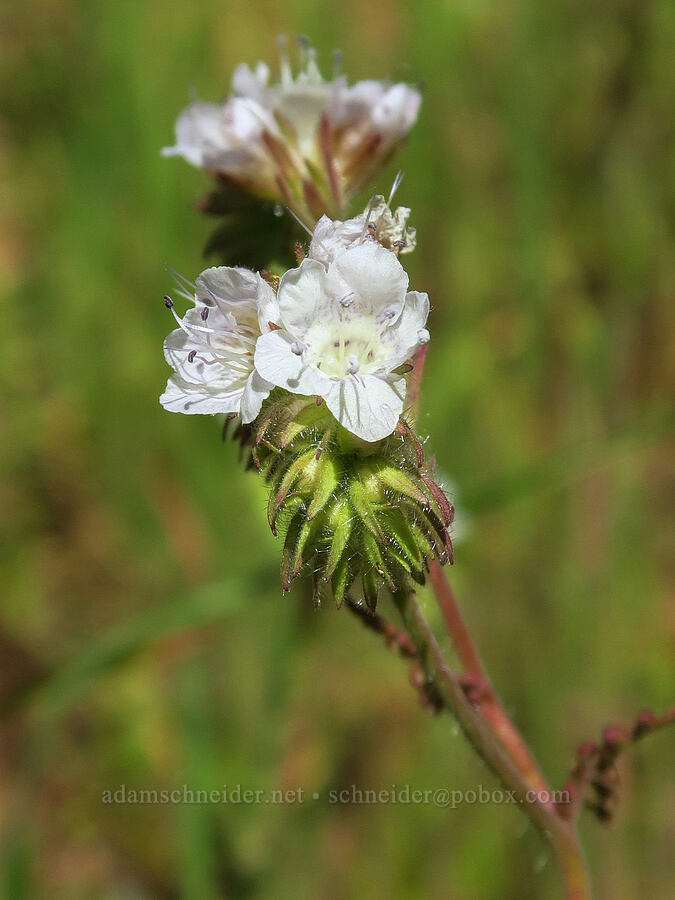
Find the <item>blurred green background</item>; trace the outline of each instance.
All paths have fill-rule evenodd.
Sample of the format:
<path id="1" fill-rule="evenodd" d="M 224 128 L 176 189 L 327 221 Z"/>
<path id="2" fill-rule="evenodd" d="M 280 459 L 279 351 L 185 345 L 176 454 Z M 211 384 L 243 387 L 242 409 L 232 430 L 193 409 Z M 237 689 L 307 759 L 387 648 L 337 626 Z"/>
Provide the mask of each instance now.
<path id="1" fill-rule="evenodd" d="M 2 295 L 0 549 L 0 896 L 35 898 L 544 898 L 560 896 L 554 861 L 514 806 L 334 805 L 326 797 L 331 788 L 495 788 L 447 717 L 430 718 L 418 706 L 403 664 L 345 611 L 311 609 L 301 587 L 282 597 L 278 577 L 279 546 L 266 528 L 264 486 L 240 468 L 234 446 L 221 444 L 217 419 L 168 415 L 156 402 L 168 374 L 160 346 L 172 323 L 160 299 L 170 285 L 166 263 L 194 278 L 211 225 L 192 206 L 208 185 L 202 173 L 160 156 L 190 86 L 205 100 L 223 95 L 237 61 L 275 60 L 277 33 L 308 33 L 329 69 L 329 50 L 341 46 L 348 75 L 426 81 L 421 118 L 396 162 L 407 174 L 397 200 L 412 207 L 419 249 L 407 259 L 414 285 L 432 296 L 432 334 L 419 424 L 442 474 L 453 483 L 462 526 L 452 580 L 497 687 L 555 784 L 562 783 L 576 747 L 609 720 L 629 721 L 642 705 L 661 711 L 671 703 L 673 619 L 668 617 L 668 413 L 675 283 L 672 232 L 675 7 L 667 0 L 502 0 L 375 0 L 181 3 L 34 0 L 5 3 L 0 14 L 0 286 Z M 662 733 L 640 744 L 620 762 L 622 803 L 610 828 L 585 818 L 582 830 L 599 898 L 672 897 L 672 739 Z M 103 790 L 183 788 L 301 789 L 321 799 L 286 805 L 104 804 Z M 387 191 L 394 168 L 379 179 Z"/>

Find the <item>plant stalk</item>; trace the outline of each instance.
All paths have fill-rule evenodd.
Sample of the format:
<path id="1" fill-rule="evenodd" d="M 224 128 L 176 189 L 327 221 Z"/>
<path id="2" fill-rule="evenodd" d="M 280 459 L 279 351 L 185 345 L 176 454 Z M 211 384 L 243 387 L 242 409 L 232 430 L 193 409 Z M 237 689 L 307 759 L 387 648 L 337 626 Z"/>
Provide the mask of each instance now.
<path id="1" fill-rule="evenodd" d="M 481 708 L 475 706 L 469 701 L 459 676 L 449 668 L 434 635 L 419 606 L 414 592 L 406 586 L 395 592 L 394 598 L 407 630 L 415 645 L 426 676 L 442 698 L 446 706 L 451 709 L 465 734 L 476 751 L 501 781 L 553 848 L 564 879 L 566 900 L 591 900 L 590 882 L 585 859 L 572 824 L 559 816 L 552 804 L 541 802 L 532 784 L 507 752 Z"/>

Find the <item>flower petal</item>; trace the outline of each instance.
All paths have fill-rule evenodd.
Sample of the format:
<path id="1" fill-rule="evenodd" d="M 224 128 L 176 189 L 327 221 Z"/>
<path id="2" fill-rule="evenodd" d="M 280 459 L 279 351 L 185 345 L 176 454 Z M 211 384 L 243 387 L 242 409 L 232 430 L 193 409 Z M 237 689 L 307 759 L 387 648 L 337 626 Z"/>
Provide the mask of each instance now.
<path id="1" fill-rule="evenodd" d="M 209 414 L 238 412 L 242 393 L 241 389 L 227 394 L 204 385 L 196 385 L 186 381 L 175 373 L 168 379 L 165 391 L 160 397 L 160 403 L 168 411 L 186 414 Z"/>
<path id="2" fill-rule="evenodd" d="M 315 227 L 309 249 L 309 257 L 321 261 L 326 267 L 342 252 L 355 244 L 360 243 L 366 229 L 365 216 L 363 215 L 344 221 L 333 221 L 324 214 Z"/>
<path id="3" fill-rule="evenodd" d="M 332 381 L 330 390 L 323 394 L 326 404 L 337 420 L 348 430 L 365 441 L 372 442 L 385 438 L 393 432 L 403 408 L 403 402 L 406 390 L 406 383 L 404 378 L 392 375 L 385 377 L 366 375 Z"/>
<path id="4" fill-rule="evenodd" d="M 368 242 L 351 248 L 339 255 L 329 267 L 329 279 L 334 280 L 339 277 L 354 294 L 354 303 L 349 309 L 364 315 L 378 316 L 388 312 L 390 319 L 396 318 L 403 308 L 408 282 L 408 276 L 393 252 L 385 249 L 372 240 Z"/>
<path id="5" fill-rule="evenodd" d="M 392 326 L 383 332 L 382 339 L 387 346 L 387 352 L 388 362 L 391 369 L 395 368 L 405 362 L 424 341 L 420 339 L 420 331 L 425 328 L 429 312 L 429 302 L 428 295 L 422 292 L 412 291 L 406 294 L 404 308 L 399 317 Z"/>
<path id="6" fill-rule="evenodd" d="M 421 101 L 421 95 L 419 91 L 401 82 L 390 87 L 373 109 L 372 116 L 374 125 L 390 140 L 395 140 L 406 135 L 416 121 Z"/>
<path id="7" fill-rule="evenodd" d="M 232 91 L 236 95 L 253 99 L 263 104 L 265 103 L 267 87 L 270 72 L 268 66 L 263 62 L 259 62 L 253 71 L 246 63 L 239 64 L 234 70 L 232 78 Z"/>
<path id="8" fill-rule="evenodd" d="M 245 318 L 257 318 L 261 333 L 269 330 L 269 322 L 279 325 L 279 312 L 276 294 L 270 285 L 262 279 L 259 274 L 248 269 L 237 267 L 216 266 L 203 271 L 196 280 L 196 305 L 198 310 L 203 306 L 216 306 L 224 313 L 233 312 L 242 323 Z M 250 311 L 242 308 L 245 303 L 250 303 Z"/>
<path id="9" fill-rule="evenodd" d="M 282 276 L 277 293 L 281 320 L 285 329 L 295 338 L 302 338 L 311 326 L 321 317 L 330 313 L 331 299 L 328 291 L 326 270 L 320 262 L 312 259 L 305 259 L 299 267 L 289 270 Z"/>
<path id="10" fill-rule="evenodd" d="M 254 370 L 249 377 L 241 399 L 240 408 L 240 412 L 243 423 L 247 424 L 255 419 L 259 413 L 263 402 L 267 397 L 274 386 L 269 382 L 262 378 L 258 372 Z"/>
<path id="11" fill-rule="evenodd" d="M 293 393 L 309 396 L 320 393 L 331 382 L 318 369 L 305 363 L 300 355 L 296 355 L 291 348 L 295 338 L 284 330 L 275 330 L 261 336 L 257 342 L 255 352 L 255 367 L 262 378 Z"/>
<path id="12" fill-rule="evenodd" d="M 163 148 L 162 155 L 167 156 L 182 156 L 193 165 L 199 167 L 205 166 L 204 157 L 206 152 L 223 147 L 224 143 L 223 126 L 223 105 L 196 101 L 181 112 L 175 126 L 176 140 L 175 146 Z"/>

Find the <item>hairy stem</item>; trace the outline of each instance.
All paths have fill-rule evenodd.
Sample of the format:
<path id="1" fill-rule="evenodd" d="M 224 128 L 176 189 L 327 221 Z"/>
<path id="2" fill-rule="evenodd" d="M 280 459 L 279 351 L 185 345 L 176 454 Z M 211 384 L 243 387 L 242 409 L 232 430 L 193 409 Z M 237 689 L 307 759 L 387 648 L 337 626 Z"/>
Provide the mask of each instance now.
<path id="1" fill-rule="evenodd" d="M 512 794 L 522 809 L 553 847 L 564 879 L 567 900 L 589 900 L 591 893 L 586 863 L 572 824 L 559 816 L 552 804 L 541 802 L 535 789 L 505 749 L 481 709 L 471 704 L 459 676 L 449 668 L 438 644 L 419 606 L 414 591 L 402 587 L 394 594 L 394 600 L 417 650 L 420 662 L 426 675 L 446 705 L 454 714 L 467 737 L 476 751 Z"/>
<path id="2" fill-rule="evenodd" d="M 542 804 L 553 807 L 553 800 L 547 781 L 522 737 L 502 706 L 484 668 L 464 622 L 455 597 L 444 571 L 435 559 L 429 562 L 430 580 L 456 652 L 464 669 L 464 681 L 468 696 L 481 710 L 486 720 L 497 736 L 502 746 L 532 789 L 538 793 Z"/>

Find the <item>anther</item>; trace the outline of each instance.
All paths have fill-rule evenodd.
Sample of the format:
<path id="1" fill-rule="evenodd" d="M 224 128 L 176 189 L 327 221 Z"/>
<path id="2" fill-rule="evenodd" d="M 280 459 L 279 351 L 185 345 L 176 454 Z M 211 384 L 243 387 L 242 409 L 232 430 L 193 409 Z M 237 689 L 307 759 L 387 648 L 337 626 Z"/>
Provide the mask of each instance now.
<path id="1" fill-rule="evenodd" d="M 332 52 L 333 72 L 333 77 L 336 78 L 341 75 L 342 67 L 342 61 L 343 57 L 341 49 L 336 49 Z"/>
<path id="2" fill-rule="evenodd" d="M 418 340 L 420 344 L 427 344 L 430 339 L 430 334 L 427 328 L 420 328 L 417 333 Z"/>
<path id="3" fill-rule="evenodd" d="M 209 307 L 203 307 L 200 314 L 202 321 L 206 322 L 207 319 L 209 314 Z"/>
<path id="4" fill-rule="evenodd" d="M 291 345 L 291 350 L 293 354 L 300 356 L 302 355 L 304 348 L 301 343 L 297 341 L 293 341 Z"/>
<path id="5" fill-rule="evenodd" d="M 339 303 L 345 308 L 349 307 L 353 301 L 355 295 L 354 291 L 350 291 L 350 292 L 346 294 L 341 298 L 340 297 Z"/>
<path id="6" fill-rule="evenodd" d="M 187 359 L 190 364 L 194 361 L 196 354 L 197 350 L 193 349 L 188 353 Z"/>
<path id="7" fill-rule="evenodd" d="M 353 355 L 348 358 L 346 368 L 346 373 L 350 375 L 355 375 L 359 371 L 360 367 L 360 362 L 356 356 Z"/>
<path id="8" fill-rule="evenodd" d="M 173 309 L 174 305 L 173 301 L 170 296 L 166 295 L 165 295 L 163 299 L 164 299 L 164 303 L 167 309 Z"/>

